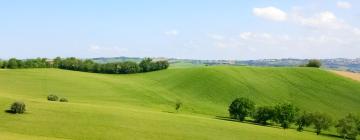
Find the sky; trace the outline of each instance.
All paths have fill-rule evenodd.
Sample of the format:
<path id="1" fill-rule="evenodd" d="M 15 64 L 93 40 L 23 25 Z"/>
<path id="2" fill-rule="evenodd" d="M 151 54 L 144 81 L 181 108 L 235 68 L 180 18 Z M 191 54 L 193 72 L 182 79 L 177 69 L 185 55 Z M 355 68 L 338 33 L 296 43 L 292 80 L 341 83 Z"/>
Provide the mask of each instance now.
<path id="1" fill-rule="evenodd" d="M 275 0 L 143 0 L 26 0 L 0 0 L 0 58 L 7 59 L 12 57 L 25 58 L 46 57 L 50 58 L 58 56 L 65 57 L 75 56 L 81 58 L 126 56 L 131 57 L 159 57 L 201 59 L 230 59 L 245 60 L 254 59 L 303 58 L 360 58 L 360 1 L 356 0 Z"/>

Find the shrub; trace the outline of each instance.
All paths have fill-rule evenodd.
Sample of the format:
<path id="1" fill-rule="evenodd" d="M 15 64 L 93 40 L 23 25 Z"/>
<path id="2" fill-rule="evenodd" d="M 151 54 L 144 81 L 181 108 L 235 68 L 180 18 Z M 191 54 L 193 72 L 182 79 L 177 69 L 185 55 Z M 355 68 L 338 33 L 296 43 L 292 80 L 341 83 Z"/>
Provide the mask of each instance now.
<path id="1" fill-rule="evenodd" d="M 63 102 L 68 102 L 68 99 L 66 98 L 60 98 L 60 100 L 58 101 Z"/>
<path id="2" fill-rule="evenodd" d="M 318 60 L 312 59 L 314 60 L 309 60 L 308 64 L 305 65 L 308 67 L 314 67 L 318 68 L 321 67 L 321 62 Z"/>
<path id="3" fill-rule="evenodd" d="M 25 108 L 25 104 L 22 102 L 16 101 L 18 102 L 15 102 L 12 104 L 10 109 L 11 113 L 15 113 L 16 115 L 16 113 L 20 114 L 24 113 L 26 109 Z"/>
<path id="4" fill-rule="evenodd" d="M 238 98 L 233 101 L 229 107 L 228 112 L 229 110 L 230 117 L 234 119 L 239 119 L 240 121 L 244 121 L 246 117 L 254 111 L 255 107 L 255 103 L 249 99 L 247 98 L 241 97 L 243 98 Z"/>
<path id="5" fill-rule="evenodd" d="M 175 106 L 175 110 L 177 111 L 181 108 L 182 104 L 182 102 L 180 101 L 176 101 Z"/>
<path id="6" fill-rule="evenodd" d="M 50 101 L 57 101 L 58 100 L 58 96 L 54 95 L 50 94 L 52 95 L 48 95 L 47 99 Z"/>
<path id="7" fill-rule="evenodd" d="M 257 123 L 259 123 L 263 125 L 266 125 L 268 120 L 272 119 L 273 118 L 275 113 L 274 114 L 274 110 L 273 107 L 267 106 L 262 106 L 264 107 L 260 107 L 256 108 L 256 110 L 253 115 L 254 121 Z"/>

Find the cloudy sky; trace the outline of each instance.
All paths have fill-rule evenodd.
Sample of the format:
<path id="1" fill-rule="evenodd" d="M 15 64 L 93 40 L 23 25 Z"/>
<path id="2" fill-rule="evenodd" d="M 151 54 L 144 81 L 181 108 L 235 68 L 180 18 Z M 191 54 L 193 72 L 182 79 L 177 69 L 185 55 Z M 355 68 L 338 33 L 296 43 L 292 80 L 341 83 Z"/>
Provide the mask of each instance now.
<path id="1" fill-rule="evenodd" d="M 14 57 L 23 58 L 60 56 L 65 57 L 74 56 L 83 58 L 98 57 L 130 56 L 143 57 L 162 57 L 208 59 L 243 59 L 282 58 L 360 58 L 360 1 L 356 0 L 337 1 L 329 0 L 293 0 L 289 1 L 253 0 L 158 0 L 130 0 L 126 1 L 108 0 L 25 0 L 0 0 L 0 58 L 7 58 Z"/>

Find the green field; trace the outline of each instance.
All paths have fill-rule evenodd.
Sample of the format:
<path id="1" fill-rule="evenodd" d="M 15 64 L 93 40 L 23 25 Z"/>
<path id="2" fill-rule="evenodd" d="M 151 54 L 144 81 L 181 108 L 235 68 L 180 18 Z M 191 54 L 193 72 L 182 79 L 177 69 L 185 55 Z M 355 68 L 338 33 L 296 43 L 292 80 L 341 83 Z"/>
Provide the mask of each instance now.
<path id="1" fill-rule="evenodd" d="M 323 70 L 311 68 L 289 68 L 216 66 L 218 67 L 208 67 L 171 69 L 147 73 L 124 75 L 99 74 L 53 69 L 34 69 L 0 70 L 0 108 L 4 110 L 8 109 L 11 103 L 16 100 L 24 101 L 27 106 L 27 113 L 22 115 L 9 114 L 4 112 L 0 113 L 0 139 L 82 139 L 87 140 L 110 139 L 206 139 L 260 139 L 305 139 L 337 139 L 330 136 L 318 136 L 312 132 L 298 132 L 292 129 L 284 130 L 277 127 L 268 127 L 222 120 L 217 118 L 227 116 L 227 107 L 235 97 L 247 97 L 253 100 L 259 105 L 273 105 L 281 101 L 290 101 L 303 110 L 327 112 L 335 118 L 339 118 L 350 112 L 360 114 L 360 83 Z M 55 94 L 69 99 L 69 103 L 50 102 L 45 99 L 48 94 Z M 182 101 L 184 106 L 178 113 L 174 112 L 174 105 L 177 100 Z M 329 130 L 325 134 L 336 134 L 334 130 Z"/>

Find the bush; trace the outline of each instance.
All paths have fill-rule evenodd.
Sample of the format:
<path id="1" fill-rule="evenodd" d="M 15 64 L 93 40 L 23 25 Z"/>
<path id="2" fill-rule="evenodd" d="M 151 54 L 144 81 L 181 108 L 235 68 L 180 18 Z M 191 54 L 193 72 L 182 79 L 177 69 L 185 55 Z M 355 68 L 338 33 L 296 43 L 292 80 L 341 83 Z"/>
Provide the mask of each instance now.
<path id="1" fill-rule="evenodd" d="M 57 101 L 58 100 L 58 96 L 54 95 L 50 94 L 52 95 L 50 95 L 46 98 L 50 101 Z"/>
<path id="2" fill-rule="evenodd" d="M 233 101 L 229 107 L 228 112 L 229 110 L 230 117 L 234 119 L 239 119 L 240 121 L 244 121 L 246 117 L 252 113 L 254 111 L 255 107 L 255 103 L 249 99 L 247 98 L 241 97 L 243 98 L 238 98 Z"/>
<path id="3" fill-rule="evenodd" d="M 68 102 L 68 99 L 66 98 L 60 98 L 60 100 L 58 101 L 63 102 Z"/>
<path id="4" fill-rule="evenodd" d="M 318 68 L 322 66 L 320 65 L 322 65 L 320 61 L 318 60 L 312 59 L 314 60 L 309 60 L 308 64 L 305 65 L 308 67 L 314 67 Z"/>
<path id="5" fill-rule="evenodd" d="M 22 102 L 16 101 L 18 102 L 15 102 L 12 104 L 10 109 L 11 113 L 15 113 L 16 115 L 16 113 L 20 114 L 24 113 L 26 109 L 25 108 L 25 104 Z"/>
<path id="6" fill-rule="evenodd" d="M 268 106 L 264 106 L 262 107 L 258 107 L 253 115 L 254 121 L 257 123 L 259 123 L 263 125 L 266 125 L 268 120 L 271 120 L 274 116 L 274 111 L 273 107 Z"/>
<path id="7" fill-rule="evenodd" d="M 182 104 L 182 102 L 180 101 L 176 101 L 175 106 L 175 110 L 177 111 L 181 108 Z"/>

